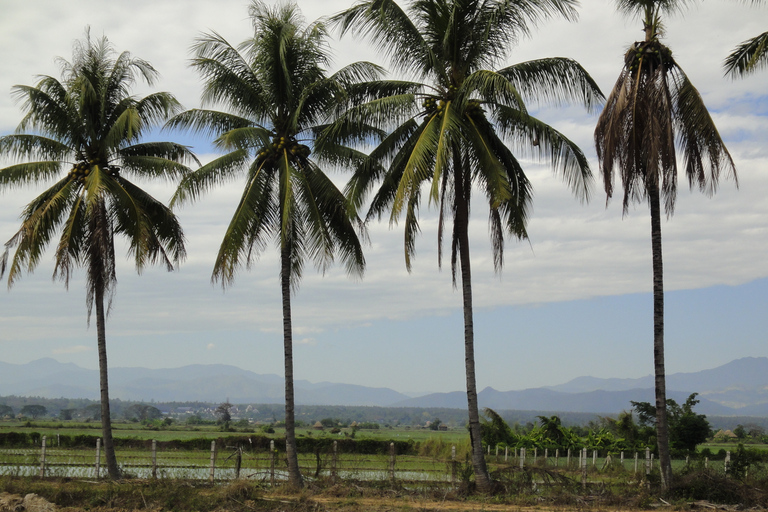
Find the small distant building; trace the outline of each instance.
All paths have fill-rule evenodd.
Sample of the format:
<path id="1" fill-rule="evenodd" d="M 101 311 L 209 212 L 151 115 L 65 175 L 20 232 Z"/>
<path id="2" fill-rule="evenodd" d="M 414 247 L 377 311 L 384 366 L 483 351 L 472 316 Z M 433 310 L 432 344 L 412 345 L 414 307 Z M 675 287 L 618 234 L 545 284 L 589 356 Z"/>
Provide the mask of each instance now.
<path id="1" fill-rule="evenodd" d="M 313 426 L 312 428 L 316 430 L 324 430 L 324 428 L 320 421 L 317 421 Z"/>

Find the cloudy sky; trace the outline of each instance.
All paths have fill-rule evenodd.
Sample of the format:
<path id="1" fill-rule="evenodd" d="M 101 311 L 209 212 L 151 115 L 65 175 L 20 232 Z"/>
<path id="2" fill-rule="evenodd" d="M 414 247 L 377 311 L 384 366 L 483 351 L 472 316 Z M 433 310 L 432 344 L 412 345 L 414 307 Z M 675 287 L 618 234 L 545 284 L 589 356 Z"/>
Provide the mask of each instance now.
<path id="1" fill-rule="evenodd" d="M 595 185 L 591 202 L 581 205 L 544 162 L 524 161 L 535 188 L 534 212 L 529 227 L 530 243 L 508 243 L 503 273 L 494 275 L 488 241 L 487 212 L 475 201 L 471 229 L 478 386 L 507 390 L 559 384 L 577 376 L 638 377 L 652 373 L 651 262 L 647 206 L 640 204 L 623 217 L 619 200 L 606 205 L 605 194 Z M 726 179 L 712 198 L 680 188 L 675 216 L 663 222 L 665 268 L 667 369 L 671 373 L 703 370 L 743 357 L 768 355 L 768 146 L 768 70 L 737 82 L 722 77 L 722 61 L 733 46 L 766 30 L 768 9 L 730 0 L 709 0 L 667 23 L 666 43 L 701 93 L 737 165 L 739 186 Z M 354 282 L 337 266 L 322 275 L 307 271 L 294 301 L 296 379 L 352 383 L 411 392 L 464 390 L 461 295 L 452 288 L 449 268 L 438 270 L 435 213 L 424 207 L 415 265 L 410 275 L 404 269 L 401 229 L 384 223 L 371 225 L 365 278 Z M 282 373 L 282 346 L 277 251 L 269 250 L 250 271 L 242 270 L 235 285 L 225 291 L 209 282 L 213 259 L 242 184 L 235 182 L 178 211 L 187 235 L 189 256 L 177 273 L 149 268 L 139 277 L 129 262 L 121 259 L 116 296 L 107 326 L 110 366 L 176 367 L 196 363 L 228 363 L 260 373 Z M 250 35 L 246 0 L 26 1 L 0 0 L 0 135 L 12 132 L 22 116 L 10 93 L 14 84 L 35 84 L 37 74 L 60 75 L 55 57 L 71 58 L 72 45 L 88 24 L 94 36 L 106 35 L 118 49 L 150 61 L 163 75 L 155 89 L 170 91 L 188 108 L 199 107 L 200 82 L 188 65 L 190 45 L 199 33 L 214 30 L 236 44 Z M 61 283 L 51 281 L 52 259 L 49 254 L 32 275 L 24 276 L 10 291 L 0 290 L 0 361 L 22 364 L 45 356 L 96 369 L 95 328 L 86 326 L 84 282 L 79 274 L 66 291 Z M 578 59 L 607 94 L 617 77 L 626 45 L 642 37 L 640 21 L 620 18 L 610 0 L 582 0 L 579 22 L 550 21 L 510 51 L 509 63 L 559 55 Z M 582 145 L 596 171 L 592 138 L 596 116 L 577 108 L 536 110 L 536 114 Z M 0 241 L 15 234 L 21 209 L 39 189 L 0 190 Z M 332 42 L 337 67 L 362 58 L 386 65 L 364 42 L 347 37 Z M 349 0 L 298 1 L 308 21 L 351 6 Z M 208 142 L 166 132 L 165 138 L 192 145 L 204 161 L 213 157 Z M 147 183 L 146 187 L 163 200 L 170 198 L 172 186 Z M 334 174 L 341 185 L 348 177 Z"/>

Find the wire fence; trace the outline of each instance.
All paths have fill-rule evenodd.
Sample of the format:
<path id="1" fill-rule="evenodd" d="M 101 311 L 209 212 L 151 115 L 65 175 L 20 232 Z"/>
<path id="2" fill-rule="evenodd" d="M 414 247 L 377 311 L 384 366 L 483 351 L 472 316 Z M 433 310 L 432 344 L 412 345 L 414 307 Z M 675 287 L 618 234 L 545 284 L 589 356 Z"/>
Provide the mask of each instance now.
<path id="1" fill-rule="evenodd" d="M 284 453 L 275 449 L 273 441 L 268 451 L 239 446 L 219 446 L 212 440 L 210 450 L 190 449 L 159 449 L 154 440 L 150 449 L 118 449 L 116 453 L 123 475 L 142 478 L 209 480 L 213 483 L 245 478 L 274 485 L 287 479 L 287 466 Z M 299 464 L 303 475 L 308 477 L 366 481 L 397 481 L 403 483 L 455 484 L 469 478 L 471 467 L 470 462 L 457 460 L 455 446 L 450 457 L 444 458 L 396 454 L 394 442 L 389 447 L 389 453 L 375 455 L 340 453 L 336 441 L 327 450 L 299 454 Z M 588 449 L 544 451 L 496 447 L 487 453 L 486 460 L 491 470 L 515 468 L 540 467 L 583 476 L 628 472 L 640 476 L 649 474 L 656 463 L 651 452 L 609 453 Z M 53 477 L 98 478 L 106 476 L 105 459 L 99 439 L 94 448 L 63 448 L 47 445 L 47 439 L 43 437 L 39 448 L 0 448 L 0 475 Z M 730 462 L 730 451 L 724 460 L 677 460 L 672 462 L 676 468 L 695 463 L 714 470 L 727 473 Z"/>

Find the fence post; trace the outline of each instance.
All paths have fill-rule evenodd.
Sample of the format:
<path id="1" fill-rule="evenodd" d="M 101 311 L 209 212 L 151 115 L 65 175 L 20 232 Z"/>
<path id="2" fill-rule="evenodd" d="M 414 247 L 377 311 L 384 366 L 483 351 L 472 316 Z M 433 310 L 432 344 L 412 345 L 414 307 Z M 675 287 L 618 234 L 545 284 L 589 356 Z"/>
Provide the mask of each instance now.
<path id="1" fill-rule="evenodd" d="M 508 460 L 508 446 L 505 446 L 504 462 L 506 463 Z"/>
<path id="2" fill-rule="evenodd" d="M 570 468 L 572 452 L 572 450 L 570 447 L 567 452 L 567 461 L 566 468 Z"/>
<path id="3" fill-rule="evenodd" d="M 456 446 L 452 445 L 451 454 L 451 482 L 454 483 L 456 482 L 457 474 L 456 450 Z"/>
<path id="4" fill-rule="evenodd" d="M 548 450 L 549 449 L 545 448 L 544 455 L 543 465 L 546 466 L 547 464 L 548 454 Z"/>
<path id="5" fill-rule="evenodd" d="M 731 457 L 731 453 L 730 451 L 726 451 L 726 456 L 724 462 L 724 471 L 727 476 L 730 470 Z M 43 438 L 43 443 L 45 442 L 45 438 Z"/>
<path id="6" fill-rule="evenodd" d="M 496 462 L 498 462 L 499 454 L 499 445 L 497 444 L 495 448 L 495 458 Z"/>
<path id="7" fill-rule="evenodd" d="M 151 473 L 152 479 L 156 479 L 157 477 L 157 455 L 156 451 L 157 447 L 157 442 L 156 440 L 152 440 L 152 468 Z"/>
<path id="8" fill-rule="evenodd" d="M 216 451 L 215 449 L 216 445 L 214 440 L 211 443 L 210 467 L 209 480 L 210 482 L 214 482 L 215 470 L 215 455 Z"/>
<path id="9" fill-rule="evenodd" d="M 582 481 L 582 487 L 586 490 L 587 480 L 587 449 L 586 447 L 582 449 L 580 463 L 581 461 Z"/>
<path id="10" fill-rule="evenodd" d="M 270 440 L 270 482 L 272 487 L 276 486 L 275 485 L 275 447 L 274 440 Z"/>
<path id="11" fill-rule="evenodd" d="M 240 474 L 242 462 L 242 448 L 238 446 L 236 450 L 235 469 L 235 479 L 237 480 L 240 478 Z"/>
<path id="12" fill-rule="evenodd" d="M 101 444 L 101 440 L 99 437 L 96 442 L 96 450 L 95 473 L 95 477 L 97 480 L 100 476 L 100 460 Z"/>
<path id="13" fill-rule="evenodd" d="M 390 479 L 393 483 L 395 480 L 395 446 L 393 442 L 391 442 L 390 445 Z"/>
<path id="14" fill-rule="evenodd" d="M 705 465 L 704 463 L 705 469 L 708 469 L 708 457 L 705 457 Z"/>
<path id="15" fill-rule="evenodd" d="M 335 439 L 333 445 L 332 459 L 331 472 L 331 477 L 333 482 L 336 482 L 337 470 L 338 445 L 338 443 Z"/>
<path id="16" fill-rule="evenodd" d="M 526 455 L 526 448 L 521 448 L 520 451 L 520 457 L 519 459 L 520 469 L 523 469 L 524 467 Z"/>
<path id="17" fill-rule="evenodd" d="M 651 459 L 650 448 L 646 448 L 646 476 L 650 475 L 651 469 Z"/>
<path id="18" fill-rule="evenodd" d="M 593 450 L 592 459 L 592 463 L 593 467 L 596 466 L 597 450 Z"/>
<path id="19" fill-rule="evenodd" d="M 534 450 L 534 456 L 533 463 L 534 467 L 536 465 L 538 461 L 537 452 L 537 447 L 535 447 Z"/>
<path id="20" fill-rule="evenodd" d="M 559 448 L 557 448 L 555 454 L 555 467 L 557 468 L 559 465 Z"/>
<path id="21" fill-rule="evenodd" d="M 620 459 L 622 471 L 624 468 L 624 452 L 623 449 L 620 453 Z"/>
<path id="22" fill-rule="evenodd" d="M 46 436 L 42 436 L 41 447 L 41 453 L 40 474 L 41 479 L 45 476 L 46 464 Z"/>

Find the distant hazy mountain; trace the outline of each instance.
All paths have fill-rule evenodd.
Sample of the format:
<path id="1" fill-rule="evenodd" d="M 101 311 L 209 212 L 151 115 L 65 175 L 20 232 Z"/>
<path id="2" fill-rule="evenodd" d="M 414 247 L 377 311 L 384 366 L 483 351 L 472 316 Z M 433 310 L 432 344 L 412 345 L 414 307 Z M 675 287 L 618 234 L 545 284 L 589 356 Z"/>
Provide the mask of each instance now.
<path id="1" fill-rule="evenodd" d="M 193 401 L 218 402 L 228 398 L 232 403 L 283 403 L 284 383 L 281 376 L 258 374 L 228 365 L 193 365 L 173 369 L 110 368 L 110 396 L 124 400 L 157 401 Z M 581 377 L 557 386 L 511 391 L 498 391 L 489 387 L 478 393 L 480 406 L 503 410 L 526 410 L 564 412 L 616 413 L 631 408 L 630 401 L 653 401 L 653 378 L 649 376 L 638 379 L 602 379 L 591 377 Z M 668 396 L 682 403 L 691 392 L 699 392 L 701 401 L 696 411 L 710 415 L 768 416 L 768 357 L 739 359 L 719 367 L 694 373 L 679 373 L 666 376 Z M 42 359 L 23 365 L 0 363 L 0 396 L 7 395 L 98 399 L 98 376 L 96 371 L 84 369 L 72 364 L 59 363 L 52 359 Z M 316 383 L 300 380 L 295 383 L 297 404 L 309 405 L 374 406 L 466 408 L 466 394 L 462 391 L 429 394 L 413 398 L 390 389 L 326 382 Z"/>
<path id="2" fill-rule="evenodd" d="M 157 369 L 116 367 L 110 369 L 110 396 L 124 400 L 151 401 L 193 401 L 218 402 L 228 399 L 234 403 L 282 403 L 284 399 L 284 381 L 281 376 L 258 374 L 228 365 L 191 365 L 179 368 Z M 51 359 L 40 359 L 24 365 L 17 365 L 0 362 L 0 396 L 8 395 L 99 399 L 98 371 L 85 369 L 72 364 L 63 364 Z M 385 406 L 409 397 L 390 389 L 323 382 L 316 384 L 300 380 L 295 382 L 296 402 L 305 405 Z"/>

